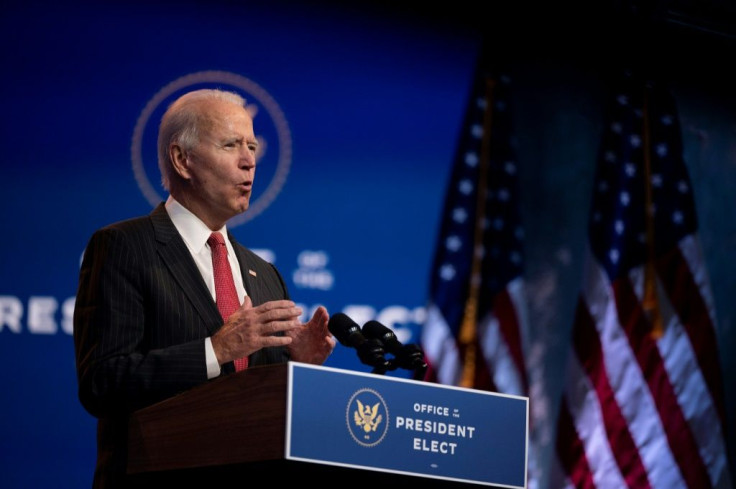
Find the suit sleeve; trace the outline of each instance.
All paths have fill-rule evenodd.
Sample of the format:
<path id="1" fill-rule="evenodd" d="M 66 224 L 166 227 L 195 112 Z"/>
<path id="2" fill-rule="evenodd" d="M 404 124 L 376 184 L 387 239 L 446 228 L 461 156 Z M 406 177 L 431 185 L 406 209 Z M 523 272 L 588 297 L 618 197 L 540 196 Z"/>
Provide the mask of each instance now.
<path id="1" fill-rule="evenodd" d="M 132 411 L 166 398 L 206 381 L 204 335 L 189 330 L 183 325 L 171 324 L 155 304 L 166 301 L 166 274 L 161 264 L 156 262 L 152 238 L 147 238 L 113 228 L 106 228 L 95 233 L 88 244 L 81 267 L 74 314 L 74 338 L 80 401 L 87 411 L 98 417 Z M 172 299 L 169 305 L 173 311 L 181 306 Z"/>

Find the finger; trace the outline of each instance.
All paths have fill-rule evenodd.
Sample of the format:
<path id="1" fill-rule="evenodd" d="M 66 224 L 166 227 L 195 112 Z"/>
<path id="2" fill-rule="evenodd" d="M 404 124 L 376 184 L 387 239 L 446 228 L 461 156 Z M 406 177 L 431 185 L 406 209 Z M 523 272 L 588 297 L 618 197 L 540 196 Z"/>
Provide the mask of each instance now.
<path id="1" fill-rule="evenodd" d="M 293 320 L 298 319 L 302 313 L 302 309 L 297 306 L 293 305 L 289 307 L 273 308 L 264 311 L 259 309 L 260 320 L 265 323 L 276 321 Z"/>
<path id="2" fill-rule="evenodd" d="M 296 306 L 294 302 L 290 300 L 276 300 L 265 302 L 256 307 L 257 309 L 262 312 L 272 311 L 275 310 L 292 308 Z"/>
<path id="3" fill-rule="evenodd" d="M 328 310 L 323 306 L 319 306 L 315 311 L 311 319 L 319 324 L 323 323 L 326 324 L 329 318 Z"/>
<path id="4" fill-rule="evenodd" d="M 243 310 L 252 308 L 252 302 L 251 298 L 247 295 L 245 296 L 244 297 L 243 302 L 241 305 L 241 309 L 243 309 Z"/>
<path id="5" fill-rule="evenodd" d="M 262 325 L 259 329 L 261 335 L 268 336 L 283 332 L 287 333 L 301 328 L 302 324 L 296 319 L 289 319 L 291 320 L 271 321 Z"/>

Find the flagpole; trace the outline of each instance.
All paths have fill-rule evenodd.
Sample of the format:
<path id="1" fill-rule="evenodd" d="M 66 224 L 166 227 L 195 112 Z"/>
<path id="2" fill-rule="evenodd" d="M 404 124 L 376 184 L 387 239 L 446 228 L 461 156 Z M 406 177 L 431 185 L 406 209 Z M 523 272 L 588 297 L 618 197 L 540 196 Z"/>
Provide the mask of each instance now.
<path id="1" fill-rule="evenodd" d="M 643 153 L 645 176 L 644 181 L 645 185 L 647 257 L 644 273 L 644 290 L 643 307 L 646 315 L 652 325 L 652 335 L 654 339 L 659 339 L 663 333 L 663 326 L 660 314 L 657 293 L 657 282 L 655 265 L 656 255 L 654 225 L 654 208 L 652 192 L 652 183 L 651 154 L 652 148 L 651 139 L 649 105 L 649 88 L 645 83 L 643 98 Z"/>
<path id="2" fill-rule="evenodd" d="M 459 336 L 459 342 L 464 354 L 463 371 L 460 385 L 464 387 L 473 388 L 475 383 L 477 360 L 477 323 L 478 299 L 481 282 L 482 250 L 487 192 L 488 167 L 490 163 L 490 136 L 492 119 L 494 79 L 487 77 L 486 82 L 486 92 L 485 96 L 486 104 L 484 114 L 483 132 L 481 144 L 481 152 L 476 201 L 476 213 L 471 272 L 469 278 L 469 292 L 465 304 L 464 314 Z"/>

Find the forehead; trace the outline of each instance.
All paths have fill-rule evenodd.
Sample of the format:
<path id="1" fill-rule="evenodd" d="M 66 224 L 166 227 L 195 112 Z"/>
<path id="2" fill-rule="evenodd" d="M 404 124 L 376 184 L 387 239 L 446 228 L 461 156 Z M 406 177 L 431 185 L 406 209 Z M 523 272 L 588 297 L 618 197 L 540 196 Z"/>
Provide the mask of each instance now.
<path id="1" fill-rule="evenodd" d="M 201 109 L 204 115 L 202 129 L 214 133 L 237 133 L 245 136 L 252 135 L 253 131 L 253 122 L 251 117 L 244 107 L 231 103 L 217 100 L 206 102 Z"/>

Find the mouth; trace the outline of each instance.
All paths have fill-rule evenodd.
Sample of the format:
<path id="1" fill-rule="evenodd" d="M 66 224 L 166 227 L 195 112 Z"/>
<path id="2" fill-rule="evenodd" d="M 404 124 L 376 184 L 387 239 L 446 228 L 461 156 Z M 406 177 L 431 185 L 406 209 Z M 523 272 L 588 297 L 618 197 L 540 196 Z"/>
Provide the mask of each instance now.
<path id="1" fill-rule="evenodd" d="M 245 181 L 247 182 L 242 182 L 238 184 L 237 183 L 237 188 L 242 192 L 248 193 L 252 191 L 252 181 Z"/>

